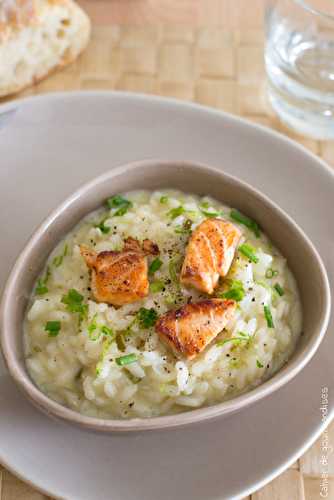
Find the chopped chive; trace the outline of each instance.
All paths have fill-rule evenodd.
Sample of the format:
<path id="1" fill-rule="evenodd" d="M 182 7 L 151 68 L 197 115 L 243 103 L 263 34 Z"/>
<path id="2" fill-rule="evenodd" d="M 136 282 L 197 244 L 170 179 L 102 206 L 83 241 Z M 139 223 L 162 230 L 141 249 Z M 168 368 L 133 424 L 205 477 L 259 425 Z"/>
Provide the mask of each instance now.
<path id="1" fill-rule="evenodd" d="M 263 368 L 264 365 L 257 359 L 256 362 L 257 367 L 259 368 Z"/>
<path id="2" fill-rule="evenodd" d="M 160 269 L 163 263 L 160 259 L 160 258 L 156 257 L 151 263 L 149 267 L 148 272 L 149 275 L 153 275 L 156 271 Z"/>
<path id="3" fill-rule="evenodd" d="M 115 332 L 114 334 L 113 330 L 108 327 L 104 325 L 101 328 L 101 333 L 105 336 L 107 336 L 113 338 L 115 337 Z"/>
<path id="4" fill-rule="evenodd" d="M 174 258 L 170 259 L 168 268 L 170 277 L 173 282 L 179 286 L 178 274 L 178 270 L 180 262 L 178 258 Z"/>
<path id="5" fill-rule="evenodd" d="M 228 338 L 228 339 L 221 340 L 216 343 L 217 346 L 220 347 L 224 345 L 229 342 L 231 342 L 235 344 L 236 345 L 238 345 L 243 341 L 249 342 L 251 340 L 252 336 L 249 335 L 239 331 L 238 336 Z"/>
<path id="6" fill-rule="evenodd" d="M 201 213 L 207 217 L 211 218 L 218 217 L 222 215 L 222 212 L 214 211 L 215 210 L 210 210 L 210 211 L 200 207 L 200 209 Z"/>
<path id="7" fill-rule="evenodd" d="M 186 211 L 182 205 L 179 206 L 170 210 L 167 214 L 172 219 L 174 219 L 181 215 L 185 213 Z"/>
<path id="8" fill-rule="evenodd" d="M 133 205 L 133 203 L 120 195 L 115 195 L 115 196 L 108 198 L 106 203 L 107 203 L 108 208 L 113 209 L 118 209 L 111 215 L 116 216 L 121 216 L 125 214 Z"/>
<path id="9" fill-rule="evenodd" d="M 119 350 L 124 351 L 126 347 L 126 345 L 123 333 L 118 333 L 116 336 L 116 340 L 117 346 Z"/>
<path id="10" fill-rule="evenodd" d="M 61 327 L 61 322 L 59 321 L 48 321 L 45 325 L 44 330 L 48 332 L 48 336 L 51 337 L 55 337 L 59 334 Z"/>
<path id="11" fill-rule="evenodd" d="M 137 361 L 138 359 L 137 355 L 133 353 L 131 353 L 117 358 L 115 359 L 116 363 L 120 366 L 125 366 L 132 363 Z"/>
<path id="12" fill-rule="evenodd" d="M 232 289 L 222 294 L 222 297 L 225 299 L 234 300 L 238 302 L 242 300 L 244 297 L 245 292 L 241 289 Z"/>
<path id="13" fill-rule="evenodd" d="M 238 302 L 242 300 L 244 298 L 245 292 L 242 282 L 238 280 L 231 280 L 230 283 L 230 289 L 226 292 L 218 294 L 219 299 L 220 298 L 234 300 Z"/>
<path id="14" fill-rule="evenodd" d="M 191 227 L 193 222 L 189 219 L 188 219 L 182 224 L 184 225 L 177 226 L 175 230 L 175 233 L 180 234 L 191 234 Z"/>
<path id="15" fill-rule="evenodd" d="M 63 258 L 67 255 L 68 250 L 68 246 L 66 243 L 63 250 L 63 253 L 61 255 L 55 256 L 53 260 L 53 264 L 55 267 L 59 267 L 62 263 L 63 262 Z"/>
<path id="16" fill-rule="evenodd" d="M 142 379 L 139 377 L 134 376 L 130 371 L 126 370 L 124 371 L 126 372 L 124 372 L 130 381 L 134 384 L 138 384 Z"/>
<path id="17" fill-rule="evenodd" d="M 38 295 L 43 295 L 47 293 L 48 293 L 48 288 L 46 285 L 48 281 L 51 274 L 50 268 L 48 267 L 47 267 L 45 276 L 42 278 L 38 279 L 37 284 L 35 289 L 35 293 Z"/>
<path id="18" fill-rule="evenodd" d="M 98 228 L 104 234 L 108 234 L 110 231 L 110 227 L 105 225 L 105 221 L 110 217 L 108 216 L 103 219 L 97 224 L 96 223 L 94 227 Z"/>
<path id="19" fill-rule="evenodd" d="M 36 287 L 35 292 L 37 295 L 43 295 L 47 293 L 48 293 L 48 288 L 45 284 L 42 279 L 38 279 Z"/>
<path id="20" fill-rule="evenodd" d="M 260 229 L 257 223 L 237 210 L 236 209 L 232 209 L 230 213 L 230 215 L 231 219 L 245 226 L 251 230 L 255 235 L 258 238 L 260 235 Z"/>
<path id="21" fill-rule="evenodd" d="M 271 268 L 270 268 L 266 270 L 265 277 L 269 279 L 273 278 L 273 277 L 278 275 L 279 274 L 278 271 Z"/>
<path id="22" fill-rule="evenodd" d="M 250 260 L 255 263 L 256 263 L 260 260 L 259 259 L 254 252 L 255 252 L 255 250 L 251 245 L 247 244 L 241 244 L 238 249 L 240 253 L 241 253 Z"/>
<path id="23" fill-rule="evenodd" d="M 200 204 L 200 209 L 202 208 L 206 209 L 210 207 L 210 203 L 207 201 L 202 201 Z"/>
<path id="24" fill-rule="evenodd" d="M 284 291 L 284 290 L 280 285 L 279 283 L 276 283 L 273 288 L 274 288 L 276 292 L 277 292 L 279 296 L 283 296 L 285 292 Z"/>
<path id="25" fill-rule="evenodd" d="M 241 331 L 237 333 L 239 334 L 237 335 L 244 337 L 249 337 L 249 335 Z"/>
<path id="26" fill-rule="evenodd" d="M 267 323 L 268 327 L 270 328 L 274 328 L 274 324 L 271 311 L 269 307 L 265 305 L 264 308 L 264 313 Z"/>
<path id="27" fill-rule="evenodd" d="M 84 297 L 76 290 L 74 289 L 70 289 L 67 294 L 62 297 L 61 302 L 66 305 L 66 307 L 69 312 L 78 313 L 80 314 L 80 318 L 83 319 L 87 314 L 88 308 L 87 304 L 83 304 Z"/>
<path id="28" fill-rule="evenodd" d="M 164 195 L 160 197 L 160 200 L 159 200 L 161 204 L 166 204 L 168 202 L 169 198 L 167 195 Z"/>
<path id="29" fill-rule="evenodd" d="M 137 314 L 137 318 L 139 323 L 139 325 L 142 329 L 147 328 L 154 326 L 158 318 L 158 315 L 154 308 L 147 309 L 143 307 L 141 307 L 138 312 Z"/>
<path id="30" fill-rule="evenodd" d="M 163 281 L 155 281 L 157 282 L 152 282 L 150 285 L 150 291 L 153 293 L 157 293 L 161 291 L 165 288 L 165 285 Z"/>
<path id="31" fill-rule="evenodd" d="M 270 291 L 271 291 L 271 287 L 266 282 L 262 280 L 254 280 L 254 281 L 256 284 L 261 286 L 265 288 Z"/>
<path id="32" fill-rule="evenodd" d="M 230 342 L 234 343 L 238 345 L 242 340 L 246 340 L 245 339 L 237 337 L 233 337 L 231 338 L 230 338 L 222 340 L 216 342 L 216 346 L 220 347 L 224 345 L 229 342 Z"/>
<path id="33" fill-rule="evenodd" d="M 107 204 L 108 208 L 112 209 L 113 208 L 117 208 L 124 205 L 131 203 L 131 202 L 122 196 L 120 195 L 115 195 L 107 199 Z"/>
<path id="34" fill-rule="evenodd" d="M 104 359 L 112 343 L 113 339 L 107 338 L 105 339 L 104 340 L 102 346 L 102 351 L 100 357 L 100 359 L 96 366 L 96 374 L 99 375 L 100 375 Z"/>
<path id="35" fill-rule="evenodd" d="M 97 340 L 100 336 L 100 332 L 97 332 L 97 335 L 93 335 L 96 331 L 98 327 L 96 320 L 97 314 L 95 314 L 91 322 L 88 326 L 87 331 L 88 329 L 88 335 L 90 340 Z"/>
<path id="36" fill-rule="evenodd" d="M 131 209 L 132 203 L 131 205 L 129 201 L 129 204 L 121 207 L 113 213 L 113 216 L 122 216 L 127 212 L 130 207 Z"/>

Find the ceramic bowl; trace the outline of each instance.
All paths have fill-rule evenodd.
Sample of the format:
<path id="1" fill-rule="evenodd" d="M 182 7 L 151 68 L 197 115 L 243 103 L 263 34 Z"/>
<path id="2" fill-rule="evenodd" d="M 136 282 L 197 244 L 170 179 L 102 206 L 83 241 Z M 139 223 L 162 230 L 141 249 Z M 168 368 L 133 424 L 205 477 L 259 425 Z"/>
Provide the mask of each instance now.
<path id="1" fill-rule="evenodd" d="M 1 344 L 3 355 L 10 375 L 32 403 L 47 414 L 93 430 L 111 432 L 138 431 L 177 427 L 229 414 L 242 409 L 277 390 L 298 374 L 314 355 L 325 333 L 330 314 L 330 291 L 325 269 L 319 256 L 312 243 L 291 218 L 265 196 L 249 185 L 219 170 L 203 165 L 173 161 L 148 160 L 129 164 L 112 170 L 94 179 L 80 188 L 51 213 L 35 232 L 19 256 L 9 276 L 3 295 L 0 312 Z M 50 399 L 35 386 L 26 369 L 23 351 L 23 321 L 35 281 L 45 264 L 47 257 L 61 239 L 86 215 L 101 206 L 105 199 L 114 194 L 136 189 L 152 189 L 173 188 L 201 195 L 208 194 L 230 206 L 235 207 L 257 221 L 264 231 L 287 259 L 290 268 L 296 278 L 301 297 L 303 313 L 303 333 L 291 358 L 278 373 L 258 387 L 229 401 L 173 415 L 143 419 L 139 418 L 124 420 L 94 418 L 82 415 Z"/>

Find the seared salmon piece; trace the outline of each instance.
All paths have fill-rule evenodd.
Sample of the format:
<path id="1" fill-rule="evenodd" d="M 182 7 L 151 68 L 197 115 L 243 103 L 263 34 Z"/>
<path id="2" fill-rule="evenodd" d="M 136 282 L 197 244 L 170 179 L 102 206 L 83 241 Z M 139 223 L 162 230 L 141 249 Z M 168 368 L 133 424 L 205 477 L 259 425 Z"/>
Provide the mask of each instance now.
<path id="1" fill-rule="evenodd" d="M 161 316 L 156 324 L 155 329 L 159 335 L 173 350 L 177 354 L 192 359 L 204 349 L 224 328 L 233 315 L 236 307 L 236 302 L 232 300 L 214 299 L 208 299 L 195 303 L 189 303 L 177 310 L 172 310 Z"/>
<path id="2" fill-rule="evenodd" d="M 94 298 L 99 302 L 103 302 L 118 306 L 134 302 L 143 298 L 149 293 L 148 270 L 146 255 L 153 252 L 159 252 L 158 246 L 149 240 L 145 240 L 142 248 L 138 240 L 130 237 L 124 241 L 124 247 L 122 251 L 104 251 L 97 253 L 83 246 L 80 247 L 82 257 L 85 259 L 87 266 L 92 270 L 91 279 L 91 287 Z"/>
<path id="3" fill-rule="evenodd" d="M 231 223 L 222 219 L 210 218 L 204 221 L 196 228 L 191 237 L 187 246 L 186 253 L 181 272 L 181 283 L 192 286 L 205 293 L 212 294 L 218 282 L 220 276 L 224 277 L 227 273 L 231 265 L 237 245 L 241 236 L 240 230 Z"/>

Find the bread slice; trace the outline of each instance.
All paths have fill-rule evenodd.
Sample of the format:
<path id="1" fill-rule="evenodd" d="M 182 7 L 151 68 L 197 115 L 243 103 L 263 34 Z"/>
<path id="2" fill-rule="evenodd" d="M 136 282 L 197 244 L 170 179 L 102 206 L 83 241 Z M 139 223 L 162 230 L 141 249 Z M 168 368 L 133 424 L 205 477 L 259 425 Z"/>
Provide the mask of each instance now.
<path id="1" fill-rule="evenodd" d="M 90 22 L 88 17 L 73 0 L 0 0 L 0 96 L 9 95 L 15 93 L 47 76 L 50 72 L 73 61 L 87 45 L 90 34 Z"/>

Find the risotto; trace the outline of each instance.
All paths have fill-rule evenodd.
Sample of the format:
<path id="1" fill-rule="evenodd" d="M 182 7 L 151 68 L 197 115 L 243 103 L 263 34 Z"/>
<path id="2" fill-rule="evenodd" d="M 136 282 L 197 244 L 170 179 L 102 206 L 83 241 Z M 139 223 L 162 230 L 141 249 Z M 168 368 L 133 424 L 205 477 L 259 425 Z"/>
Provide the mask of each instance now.
<path id="1" fill-rule="evenodd" d="M 292 354 L 302 328 L 301 304 L 295 281 L 284 258 L 255 223 L 243 214 L 207 196 L 201 197 L 172 190 L 157 191 L 135 191 L 112 197 L 105 207 L 87 216 L 60 243 L 49 257 L 45 267 L 35 286 L 27 312 L 24 328 L 26 365 L 35 384 L 52 399 L 85 415 L 103 418 L 149 417 L 176 413 L 224 401 L 254 388 L 277 372 Z M 211 297 L 234 299 L 237 308 L 223 330 L 193 360 L 178 356 L 161 338 L 154 327 L 158 319 L 168 311 L 209 298 L 207 294 L 180 282 L 180 271 L 190 235 L 201 222 L 212 217 L 230 221 L 242 232 L 228 275 L 220 280 Z M 149 239 L 159 247 L 159 256 L 147 256 L 148 266 L 149 292 L 146 297 L 118 307 L 96 300 L 92 291 L 91 274 L 80 250 L 82 245 L 97 252 L 122 250 L 125 239 L 130 237 L 142 241 Z"/>

